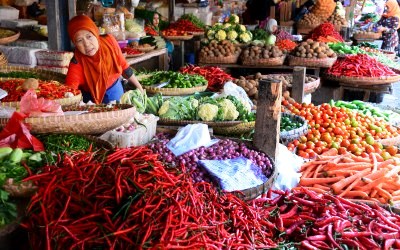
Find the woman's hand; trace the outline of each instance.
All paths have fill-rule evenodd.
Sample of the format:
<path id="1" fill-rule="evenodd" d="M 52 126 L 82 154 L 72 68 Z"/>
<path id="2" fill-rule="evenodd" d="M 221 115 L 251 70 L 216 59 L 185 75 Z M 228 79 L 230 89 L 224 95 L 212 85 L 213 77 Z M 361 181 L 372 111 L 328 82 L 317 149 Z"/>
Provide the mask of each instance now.
<path id="1" fill-rule="evenodd" d="M 385 32 L 389 29 L 388 28 L 383 26 L 379 26 L 378 28 L 378 32 Z"/>
<path id="2" fill-rule="evenodd" d="M 144 91 L 141 85 L 134 74 L 128 79 L 128 81 L 129 83 L 136 87 L 136 89 L 138 89 L 143 93 Z"/>

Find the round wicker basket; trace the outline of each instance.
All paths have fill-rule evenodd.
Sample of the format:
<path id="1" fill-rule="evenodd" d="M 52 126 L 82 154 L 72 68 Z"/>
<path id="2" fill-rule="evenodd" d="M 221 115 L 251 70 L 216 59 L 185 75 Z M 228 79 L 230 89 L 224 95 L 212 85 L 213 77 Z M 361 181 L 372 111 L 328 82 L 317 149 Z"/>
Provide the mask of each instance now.
<path id="1" fill-rule="evenodd" d="M 383 33 L 367 32 L 365 33 L 355 33 L 353 34 L 353 38 L 356 40 L 376 40 L 380 38 L 382 34 Z"/>
<path id="2" fill-rule="evenodd" d="M 206 124 L 211 127 L 215 128 L 220 127 L 228 127 L 240 124 L 241 123 L 243 122 L 239 121 L 231 121 L 211 122 L 204 121 L 190 120 L 177 120 L 162 118 L 160 118 L 158 122 L 158 124 L 163 125 L 180 126 L 184 126 L 184 125 L 201 123 Z"/>
<path id="3" fill-rule="evenodd" d="M 264 59 L 252 60 L 245 58 L 242 62 L 243 65 L 250 65 L 269 66 L 276 66 L 283 65 L 284 61 L 285 61 L 286 55 L 282 55 L 284 56 L 273 58 Z"/>
<path id="4" fill-rule="evenodd" d="M 124 54 L 125 58 L 134 58 L 139 57 L 145 54 L 145 52 L 140 52 L 142 53 L 134 54 L 128 54 L 126 53 Z"/>
<path id="5" fill-rule="evenodd" d="M 326 75 L 326 78 L 330 80 L 339 82 L 352 84 L 357 85 L 374 85 L 387 84 L 397 82 L 400 80 L 400 75 L 391 76 L 375 77 L 352 77 L 342 76 L 338 77 L 330 75 Z"/>
<path id="6" fill-rule="evenodd" d="M 0 66 L 4 66 L 7 65 L 8 61 L 5 55 L 1 52 L 0 53 Z"/>
<path id="7" fill-rule="evenodd" d="M 233 55 L 225 57 L 199 57 L 199 63 L 213 63 L 213 64 L 217 63 L 222 64 L 233 64 L 237 63 L 239 56 L 239 54 L 235 55 Z"/>
<path id="8" fill-rule="evenodd" d="M 236 125 L 223 127 L 221 126 L 219 126 L 213 127 L 213 132 L 214 134 L 223 135 L 237 135 L 249 132 L 253 130 L 255 126 L 255 121 L 251 121 L 253 122 L 242 122 Z"/>
<path id="9" fill-rule="evenodd" d="M 15 33 L 14 34 L 8 37 L 0 38 L 0 45 L 4 45 L 15 41 L 19 38 L 20 34 L 20 32 L 18 30 L 6 28 L 0 28 L 0 29 L 5 30 L 11 31 Z"/>
<path id="10" fill-rule="evenodd" d="M 24 120 L 31 128 L 31 132 L 35 134 L 58 133 L 92 134 L 101 134 L 113 129 L 129 121 L 136 114 L 136 109 L 130 105 L 119 104 L 118 107 L 122 110 L 93 113 L 85 113 L 77 115 L 52 116 L 42 117 L 29 117 Z M 5 127 L 10 118 L 0 118 L 0 127 Z"/>
<path id="11" fill-rule="evenodd" d="M 148 86 L 143 86 L 143 89 L 145 89 L 147 93 L 152 94 L 161 93 L 162 95 L 169 96 L 177 96 L 188 95 L 193 94 L 197 92 L 203 92 L 207 89 L 207 85 L 203 85 L 205 86 L 199 86 L 191 88 L 159 88 Z"/>
<path id="12" fill-rule="evenodd" d="M 149 46 L 147 47 L 140 46 L 136 47 L 131 47 L 145 53 L 152 51 L 155 49 L 155 46 Z"/>
<path id="13" fill-rule="evenodd" d="M 38 79 L 43 80 L 54 80 L 64 84 L 66 76 L 67 75 L 59 73 L 51 71 L 44 70 L 35 68 L 24 67 L 16 66 L 12 66 L 2 65 L 4 66 L 0 66 L 0 72 L 28 72 L 35 73 L 38 77 Z"/>
<path id="14" fill-rule="evenodd" d="M 170 40 L 190 40 L 194 37 L 191 33 L 191 35 L 183 36 L 164 36 L 165 39 Z"/>
<path id="15" fill-rule="evenodd" d="M 292 66 L 298 66 L 313 67 L 317 67 L 328 68 L 332 66 L 335 62 L 337 60 L 337 56 L 330 58 L 319 59 L 317 58 L 305 58 L 297 57 L 290 55 L 289 56 L 289 65 Z"/>
<path id="16" fill-rule="evenodd" d="M 289 113 L 283 112 L 281 117 L 290 117 L 290 119 L 294 121 L 301 122 L 303 125 L 299 128 L 288 131 L 281 131 L 280 134 L 280 142 L 285 145 L 286 145 L 292 141 L 298 139 L 302 136 L 308 133 L 308 125 L 305 119 L 299 116 Z"/>
<path id="17" fill-rule="evenodd" d="M 306 75 L 306 77 L 311 77 L 317 80 L 309 82 L 306 82 L 304 85 L 304 94 L 310 94 L 314 92 L 320 85 L 320 78 L 312 75 Z M 292 76 L 292 74 L 269 74 L 267 75 L 262 75 L 262 78 L 265 79 L 265 78 L 268 79 L 278 78 L 278 80 L 280 76 Z"/>

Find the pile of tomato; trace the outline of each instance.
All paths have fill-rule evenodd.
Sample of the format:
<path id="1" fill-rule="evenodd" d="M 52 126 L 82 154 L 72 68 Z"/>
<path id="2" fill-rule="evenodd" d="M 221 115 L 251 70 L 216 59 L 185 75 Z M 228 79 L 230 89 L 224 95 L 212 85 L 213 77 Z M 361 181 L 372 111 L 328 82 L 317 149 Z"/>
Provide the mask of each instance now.
<path id="1" fill-rule="evenodd" d="M 317 106 L 310 104 L 290 103 L 286 100 L 281 103 L 294 114 L 304 117 L 307 121 L 309 125 L 308 134 L 288 144 L 289 151 L 297 148 L 297 154 L 304 158 L 312 158 L 332 148 L 336 148 L 342 154 L 349 152 L 360 156 L 367 157 L 369 153 L 375 152 L 380 154 L 385 158 L 389 158 L 397 153 L 397 148 L 391 146 L 383 148 L 382 144 L 377 141 L 380 139 L 385 139 L 399 136 L 399 130 L 382 120 L 375 119 L 375 118 L 354 112 L 346 108 L 333 107 L 328 104 L 324 104 Z"/>
<path id="2" fill-rule="evenodd" d="M 37 97 L 52 100 L 65 98 L 65 93 L 69 92 L 75 95 L 80 94 L 80 90 L 73 89 L 70 87 L 59 83 L 55 81 L 45 81 L 39 80 L 39 86 L 36 91 Z M 22 85 L 26 79 L 12 79 L 10 80 L 6 80 L 0 81 L 0 88 L 8 92 L 8 95 L 1 100 L 3 102 L 19 102 L 24 94 L 27 93 L 22 89 Z"/>
<path id="3" fill-rule="evenodd" d="M 163 36 L 186 36 L 190 35 L 187 31 L 174 29 L 165 29 L 167 30 L 162 31 Z"/>
<path id="4" fill-rule="evenodd" d="M 133 55 L 142 54 L 143 52 L 137 49 L 129 47 L 125 47 L 121 49 L 123 53 L 127 53 L 127 55 Z"/>

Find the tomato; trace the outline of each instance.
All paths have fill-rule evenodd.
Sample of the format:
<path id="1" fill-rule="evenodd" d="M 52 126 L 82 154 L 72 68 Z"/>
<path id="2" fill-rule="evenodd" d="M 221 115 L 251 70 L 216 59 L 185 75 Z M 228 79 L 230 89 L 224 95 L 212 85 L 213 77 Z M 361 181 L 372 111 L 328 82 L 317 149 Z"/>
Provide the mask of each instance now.
<path id="1" fill-rule="evenodd" d="M 340 154 L 344 154 L 347 153 L 347 149 L 345 147 L 341 147 L 338 149 L 338 153 Z"/>
<path id="2" fill-rule="evenodd" d="M 398 151 L 398 148 L 395 146 L 389 146 L 385 148 L 386 153 L 387 152 L 392 156 L 396 155 Z"/>
<path id="3" fill-rule="evenodd" d="M 386 160 L 392 158 L 391 154 L 388 152 L 382 152 L 381 155 L 384 160 Z"/>
<path id="4" fill-rule="evenodd" d="M 319 155 L 320 154 L 322 153 L 322 147 L 315 147 L 314 150 L 315 153 Z"/>
<path id="5" fill-rule="evenodd" d="M 348 139 L 344 139 L 341 143 L 340 145 L 343 147 L 347 148 L 350 144 L 350 141 Z"/>
<path id="6" fill-rule="evenodd" d="M 314 142 L 310 141 L 309 141 L 306 143 L 307 149 L 314 149 L 315 145 Z"/>
<path id="7" fill-rule="evenodd" d="M 299 151 L 298 154 L 300 157 L 308 159 L 309 158 L 309 154 L 308 153 L 303 151 Z"/>
<path id="8" fill-rule="evenodd" d="M 298 144 L 297 148 L 300 150 L 305 150 L 307 148 L 306 144 L 302 143 Z"/>
<path id="9" fill-rule="evenodd" d="M 339 148 L 339 144 L 336 142 L 332 142 L 331 147 L 331 148 L 335 148 L 338 149 Z"/>
<path id="10" fill-rule="evenodd" d="M 375 144 L 375 140 L 374 137 L 369 135 L 369 137 L 368 135 L 365 139 L 366 143 L 370 145 L 374 145 Z"/>
<path id="11" fill-rule="evenodd" d="M 307 137 L 305 136 L 301 136 L 300 138 L 300 142 L 303 143 L 307 142 Z"/>
<path id="12" fill-rule="evenodd" d="M 321 135 L 321 140 L 324 141 L 329 144 L 331 143 L 332 139 L 331 135 L 328 133 L 326 132 Z"/>
<path id="13" fill-rule="evenodd" d="M 371 145 L 366 145 L 365 147 L 365 151 L 369 154 L 375 152 L 375 148 Z"/>

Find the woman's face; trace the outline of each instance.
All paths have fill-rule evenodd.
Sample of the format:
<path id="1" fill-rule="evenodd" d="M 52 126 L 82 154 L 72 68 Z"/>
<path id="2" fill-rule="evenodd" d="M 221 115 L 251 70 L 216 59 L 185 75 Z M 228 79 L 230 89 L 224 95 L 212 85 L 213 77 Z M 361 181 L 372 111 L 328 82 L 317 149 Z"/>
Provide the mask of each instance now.
<path id="1" fill-rule="evenodd" d="M 76 33 L 74 43 L 77 49 L 83 54 L 87 56 L 94 56 L 97 52 L 99 48 L 99 43 L 95 35 L 89 31 L 85 30 L 80 30 Z"/>
<path id="2" fill-rule="evenodd" d="M 272 33 L 276 32 L 278 28 L 278 26 L 277 25 L 273 25 L 271 29 Z"/>
<path id="3" fill-rule="evenodd" d="M 156 28 L 159 24 L 159 15 L 158 14 L 154 14 L 153 19 L 153 24 Z"/>

